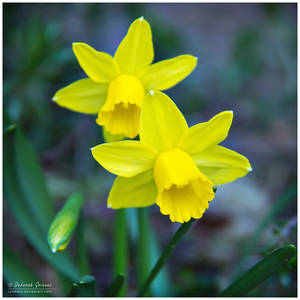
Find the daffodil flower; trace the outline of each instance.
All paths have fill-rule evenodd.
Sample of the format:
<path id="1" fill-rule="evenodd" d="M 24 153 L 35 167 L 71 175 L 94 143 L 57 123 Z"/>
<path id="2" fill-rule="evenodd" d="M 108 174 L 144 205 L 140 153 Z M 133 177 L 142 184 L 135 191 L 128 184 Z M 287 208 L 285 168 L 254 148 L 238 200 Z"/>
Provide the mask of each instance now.
<path id="1" fill-rule="evenodd" d="M 108 207 L 115 209 L 133 207 L 143 207 L 155 204 L 159 205 L 161 214 L 168 215 L 173 222 L 186 222 L 193 218 L 197 219 L 201 217 L 208 207 L 210 202 L 214 197 L 213 186 L 224 184 L 246 175 L 251 169 L 248 159 L 236 152 L 219 145 L 227 136 L 233 117 L 233 111 L 225 111 L 218 114 L 207 122 L 198 124 L 189 128 L 184 117 L 169 97 L 160 92 L 147 94 L 142 105 L 140 136 L 140 141 L 132 141 L 128 140 L 112 143 L 101 144 L 91 149 L 93 157 L 106 169 L 112 173 L 118 175 L 113 185 L 108 198 Z"/>
<path id="2" fill-rule="evenodd" d="M 73 43 L 73 51 L 80 65 L 89 78 L 77 81 L 58 91 L 53 98 L 56 103 L 73 111 L 92 114 L 98 113 L 97 123 L 105 128 L 105 130 L 114 135 L 118 135 L 122 134 L 130 138 L 137 136 L 139 132 L 139 124 L 141 108 L 144 97 L 147 92 L 151 90 L 156 91 L 162 91 L 170 88 L 182 80 L 192 72 L 197 63 L 197 58 L 190 55 L 183 55 L 151 64 L 154 57 L 151 28 L 148 22 L 142 17 L 133 22 L 130 27 L 127 34 L 118 47 L 114 57 L 106 53 L 97 51 L 85 43 Z"/>

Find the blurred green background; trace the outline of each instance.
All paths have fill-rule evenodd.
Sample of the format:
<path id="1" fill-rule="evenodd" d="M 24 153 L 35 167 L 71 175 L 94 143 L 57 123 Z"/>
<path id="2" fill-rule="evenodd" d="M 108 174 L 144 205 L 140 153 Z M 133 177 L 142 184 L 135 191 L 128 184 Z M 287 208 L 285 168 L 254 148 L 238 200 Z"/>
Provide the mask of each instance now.
<path id="1" fill-rule="evenodd" d="M 154 4 L 150 3 L 116 4 L 58 4 L 22 4 L 4 3 L 3 8 L 3 111 L 22 129 L 38 154 L 46 180 L 47 187 L 58 211 L 70 193 L 81 192 L 84 196 L 83 214 L 85 218 L 84 236 L 86 241 L 91 274 L 97 279 L 96 289 L 101 294 L 112 281 L 113 225 L 114 211 L 106 207 L 106 199 L 114 177 L 98 165 L 91 155 L 90 148 L 103 142 L 102 129 L 95 122 L 96 117 L 72 112 L 56 105 L 51 99 L 57 90 L 78 79 L 86 77 L 72 53 L 72 42 L 78 41 L 85 42 L 98 50 L 113 54 L 132 21 L 142 15 L 151 24 L 156 61 L 182 54 L 191 54 L 199 57 L 198 66 L 190 76 L 178 85 L 166 92 L 175 102 L 188 120 L 189 125 L 205 121 L 223 110 L 234 110 L 234 118 L 232 128 L 224 145 L 248 157 L 254 170 L 246 177 L 218 188 L 215 198 L 203 218 L 195 223 L 192 229 L 178 246 L 168 262 L 163 285 L 152 295 L 161 296 L 214 296 L 231 283 L 239 273 L 246 270 L 259 260 L 266 251 L 290 243 L 296 243 L 297 206 L 296 197 L 287 200 L 286 193 L 295 185 L 297 177 L 297 4 L 206 4 L 202 3 L 184 4 L 176 3 Z M 52 269 L 39 255 L 26 239 L 11 210 L 8 201 L 4 196 L 4 243 L 45 282 L 56 280 Z M 296 273 L 288 270 L 282 271 L 251 292 L 251 296 L 296 296 Z M 160 213 L 157 205 L 150 209 L 150 220 L 160 249 L 165 246 L 178 226 Z M 136 287 L 134 257 L 135 246 L 132 241 L 129 269 L 129 295 L 134 295 Z M 136 224 L 130 219 L 131 237 L 135 234 Z M 74 254 L 74 240 L 69 247 L 69 253 Z M 53 295 L 62 296 L 60 289 L 54 289 Z"/>

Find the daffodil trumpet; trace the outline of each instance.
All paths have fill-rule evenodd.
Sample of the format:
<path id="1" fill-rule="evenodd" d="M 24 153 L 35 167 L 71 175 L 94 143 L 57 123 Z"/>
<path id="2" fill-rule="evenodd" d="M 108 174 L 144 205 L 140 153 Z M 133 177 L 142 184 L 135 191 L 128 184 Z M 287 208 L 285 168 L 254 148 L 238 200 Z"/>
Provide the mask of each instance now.
<path id="1" fill-rule="evenodd" d="M 251 166 L 247 158 L 236 152 L 219 145 L 227 136 L 232 122 L 233 111 L 225 111 L 218 114 L 207 122 L 197 124 L 189 128 L 184 117 L 170 98 L 161 92 L 151 92 L 146 95 L 142 105 L 140 125 L 140 141 L 132 141 L 128 140 L 112 143 L 105 143 L 92 148 L 92 155 L 99 164 L 112 173 L 118 175 L 113 185 L 108 198 L 108 207 L 115 209 L 133 207 L 143 207 L 156 204 L 160 207 L 160 212 L 165 215 L 169 215 L 170 220 L 174 222 L 188 222 L 191 218 L 200 219 L 214 197 L 213 187 L 227 183 L 244 176 L 251 170 Z"/>
<path id="2" fill-rule="evenodd" d="M 85 72 L 88 78 L 79 80 L 61 89 L 54 95 L 53 100 L 59 105 L 80 113 L 98 114 L 97 123 L 102 126 L 112 135 L 123 135 L 129 138 L 133 138 L 137 136 L 139 132 L 140 117 L 142 104 L 145 96 L 150 90 L 156 91 L 160 91 L 168 89 L 175 85 L 189 75 L 193 70 L 197 63 L 197 58 L 191 55 L 183 55 L 179 56 L 152 64 L 154 56 L 151 28 L 148 22 L 142 17 L 133 22 L 130 27 L 127 34 L 121 42 L 115 53 L 114 57 L 106 53 L 97 51 L 85 43 L 79 42 L 73 43 L 73 51 L 80 65 Z"/>

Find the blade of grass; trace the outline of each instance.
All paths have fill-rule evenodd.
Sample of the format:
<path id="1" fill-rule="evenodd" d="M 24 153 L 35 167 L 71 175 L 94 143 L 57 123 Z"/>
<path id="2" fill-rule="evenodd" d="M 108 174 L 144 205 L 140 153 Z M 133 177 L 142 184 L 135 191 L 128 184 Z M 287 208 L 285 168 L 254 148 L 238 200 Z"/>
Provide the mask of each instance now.
<path id="1" fill-rule="evenodd" d="M 166 268 L 163 268 L 155 278 L 151 286 L 150 291 L 152 293 L 154 297 L 166 297 L 172 295 L 172 287 L 170 283 L 170 280 L 169 275 Z M 159 258 L 161 252 L 154 232 L 152 228 L 150 226 L 149 230 L 149 234 L 150 254 L 150 270 L 154 267 L 156 263 Z"/>
<path id="2" fill-rule="evenodd" d="M 11 297 L 15 296 L 26 297 L 30 295 L 34 295 L 36 294 L 31 292 L 35 289 L 34 286 L 36 282 L 41 282 L 25 263 L 10 249 L 5 245 L 3 245 L 3 275 L 5 280 L 8 284 L 9 288 L 8 293 L 13 290 L 15 290 L 18 292 L 9 294 Z M 30 288 L 31 293 L 29 294 L 22 290 L 24 289 L 13 289 L 15 282 L 21 282 L 27 284 L 33 283 L 33 287 Z M 44 292 L 40 289 L 36 295 L 46 297 L 44 296 L 49 296 L 49 293 Z"/>
<path id="3" fill-rule="evenodd" d="M 127 272 L 128 256 L 127 233 L 126 214 L 126 209 L 120 209 L 116 211 L 115 222 L 114 234 L 115 238 L 114 255 L 114 274 L 116 275 L 120 274 L 126 276 Z M 124 280 L 123 288 L 119 291 L 118 296 L 124 296 L 126 293 L 126 280 Z"/>
<path id="4" fill-rule="evenodd" d="M 158 297 L 168 296 L 168 295 L 172 294 L 170 281 L 166 267 L 160 271 L 160 272 L 155 278 L 151 286 L 150 291 L 153 296 Z M 138 223 L 138 208 L 127 208 L 126 212 L 129 236 L 132 242 L 132 244 L 138 246 L 138 230 L 139 232 Z M 154 266 L 159 258 L 161 252 L 154 231 L 150 225 L 148 228 L 149 233 L 150 257 L 150 271 Z"/>
<path id="5" fill-rule="evenodd" d="M 164 250 L 162 254 L 156 264 L 152 269 L 147 279 L 140 290 L 138 294 L 138 296 L 144 296 L 147 292 L 151 284 L 162 268 L 165 264 L 170 255 L 173 251 L 178 243 L 183 237 L 190 227 L 195 220 L 191 219 L 189 222 L 185 223 L 182 224 L 173 237 Z"/>
<path id="6" fill-rule="evenodd" d="M 80 215 L 76 233 L 76 249 L 77 253 L 76 254 L 78 263 L 78 267 L 82 276 L 83 276 L 90 273 L 90 268 L 87 251 L 86 244 L 84 229 L 85 224 L 85 220 L 82 213 Z"/>
<path id="7" fill-rule="evenodd" d="M 137 208 L 138 226 L 139 231 L 138 235 L 137 254 L 137 277 L 138 289 L 141 289 L 146 279 L 149 274 L 150 268 L 150 247 L 149 234 L 150 236 L 149 227 L 149 215 L 148 208 Z"/>
<path id="8" fill-rule="evenodd" d="M 241 297 L 245 296 L 253 289 L 262 283 L 268 278 L 279 271 L 281 269 L 288 264 L 290 259 L 294 256 L 296 252 L 296 248 L 292 245 L 288 245 L 282 247 L 275 250 L 255 265 L 248 271 L 241 276 L 219 295 L 225 297 Z"/>
<path id="9" fill-rule="evenodd" d="M 44 176 L 34 149 L 30 143 L 25 137 L 21 129 L 17 127 L 15 134 L 15 139 L 14 143 L 15 149 L 15 156 L 17 175 L 18 181 L 23 192 L 26 201 L 29 208 L 32 213 L 32 218 L 36 219 L 39 226 L 43 233 L 47 232 L 55 213 L 53 200 L 51 200 L 46 187 Z"/>
<path id="10" fill-rule="evenodd" d="M 242 264 L 247 256 L 252 252 L 259 238 L 265 229 L 281 211 L 283 211 L 291 201 L 295 199 L 297 194 L 297 185 L 298 184 L 294 183 L 289 188 L 272 206 L 269 212 L 268 213 L 258 225 L 255 230 L 252 236 L 249 240 L 245 245 L 242 251 L 242 253 L 240 261 L 233 275 L 235 276 L 240 272 L 242 265 Z"/>
<path id="11" fill-rule="evenodd" d="M 28 240 L 41 256 L 58 271 L 70 280 L 75 281 L 79 279 L 79 274 L 75 266 L 69 256 L 65 253 L 60 253 L 54 256 L 49 249 L 46 240 L 46 234 L 43 234 L 38 224 L 34 218 L 32 213 L 26 204 L 27 203 L 23 196 L 24 194 L 19 184 L 17 179 L 15 159 L 14 153 L 15 149 L 14 144 L 14 136 L 15 130 L 4 136 L 5 144 L 3 148 L 3 186 L 5 198 L 10 206 L 11 210 L 21 229 Z M 26 175 L 30 177 L 30 173 Z"/>
<path id="12" fill-rule="evenodd" d="M 119 293 L 119 292 L 122 287 L 124 283 L 124 276 L 120 274 L 118 274 L 113 281 L 107 291 L 104 296 L 107 297 L 116 297 Z"/>

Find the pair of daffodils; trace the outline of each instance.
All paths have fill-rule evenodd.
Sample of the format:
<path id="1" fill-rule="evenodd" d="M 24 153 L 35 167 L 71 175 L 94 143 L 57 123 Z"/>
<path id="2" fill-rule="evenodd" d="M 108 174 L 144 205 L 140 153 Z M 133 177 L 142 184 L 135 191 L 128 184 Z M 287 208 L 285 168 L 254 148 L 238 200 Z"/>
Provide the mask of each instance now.
<path id="1" fill-rule="evenodd" d="M 73 43 L 73 49 L 77 60 L 89 78 L 77 81 L 57 92 L 53 99 L 57 104 L 77 112 L 94 114 L 98 113 L 97 123 L 104 127 L 105 132 L 113 136 L 133 138 L 139 134 L 140 141 L 126 140 L 103 144 L 92 148 L 92 155 L 105 169 L 118 176 L 113 185 L 108 198 L 108 207 L 115 209 L 133 207 L 143 207 L 157 203 L 162 214 L 169 215 L 171 222 L 188 222 L 191 218 L 200 219 L 214 197 L 213 187 L 232 181 L 247 174 L 251 169 L 249 161 L 243 156 L 219 145 L 227 136 L 233 117 L 232 111 L 223 111 L 207 122 L 198 124 L 189 128 L 184 117 L 170 98 L 161 91 L 172 87 L 191 73 L 197 64 L 197 59 L 190 55 L 184 55 L 152 64 L 154 56 L 150 24 L 142 17 L 133 22 L 113 57 L 106 53 L 100 52 L 83 43 Z"/>

